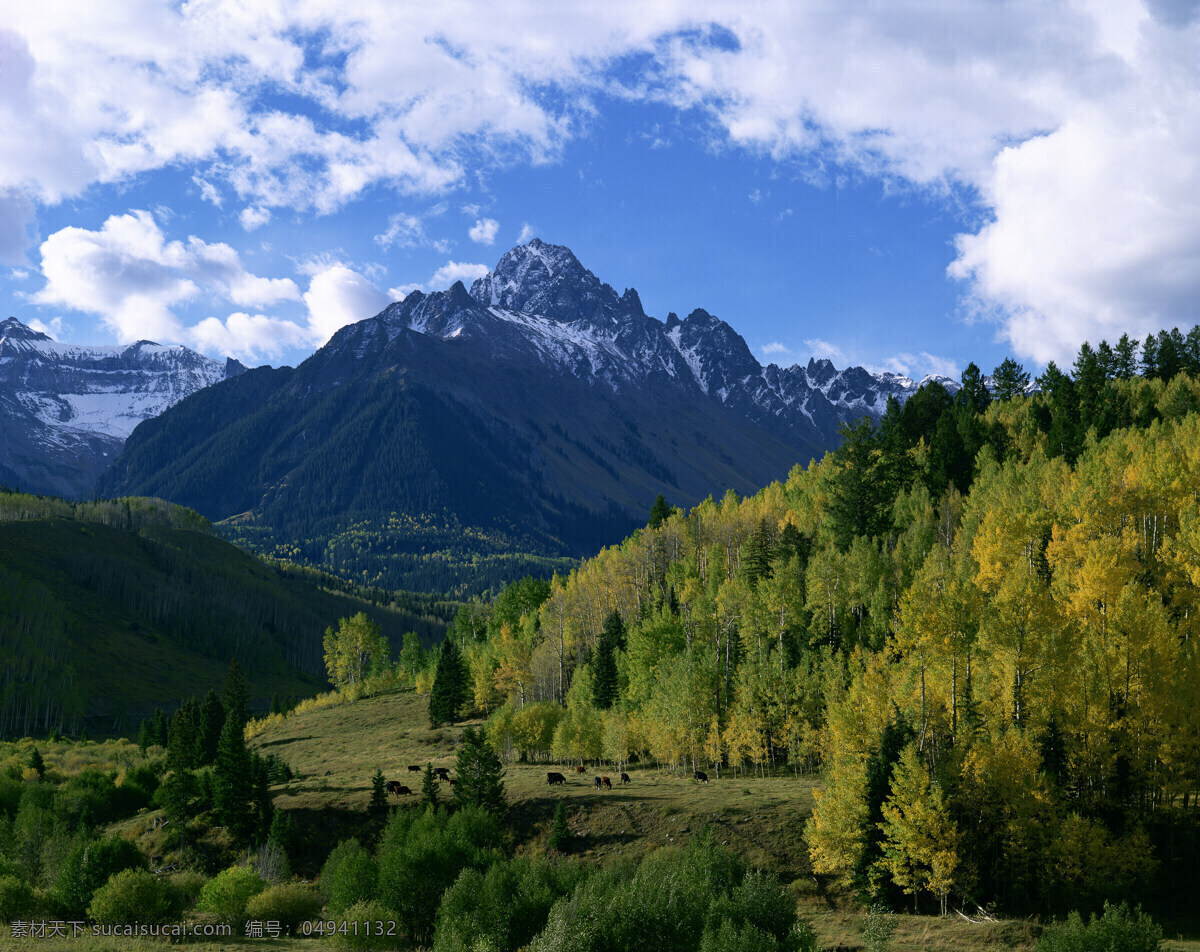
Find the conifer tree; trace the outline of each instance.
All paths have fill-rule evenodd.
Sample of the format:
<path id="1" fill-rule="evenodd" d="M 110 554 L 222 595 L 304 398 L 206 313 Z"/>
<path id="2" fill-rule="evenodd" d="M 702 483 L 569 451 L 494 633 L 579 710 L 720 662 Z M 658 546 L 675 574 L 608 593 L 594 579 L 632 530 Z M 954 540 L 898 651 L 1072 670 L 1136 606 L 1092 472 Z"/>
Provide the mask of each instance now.
<path id="1" fill-rule="evenodd" d="M 674 508 L 666 500 L 663 494 L 659 493 L 653 503 L 649 513 L 648 526 L 653 529 L 657 528 L 674 513 Z"/>
<path id="2" fill-rule="evenodd" d="M 1004 361 L 993 370 L 993 396 L 998 401 L 1005 401 L 1019 396 L 1023 396 L 1030 381 L 1030 375 L 1024 370 L 1023 366 L 1010 357 L 1006 357 Z"/>
<path id="3" fill-rule="evenodd" d="M 168 763 L 172 770 L 192 770 L 197 764 L 196 760 L 197 742 L 196 705 L 193 698 L 179 708 L 171 718 L 168 736 Z"/>
<path id="4" fill-rule="evenodd" d="M 592 660 L 593 673 L 592 692 L 593 703 L 598 710 L 607 710 L 611 708 L 618 695 L 618 675 L 613 645 L 607 637 L 602 636 Z"/>
<path id="5" fill-rule="evenodd" d="M 1120 338 L 1114 350 L 1113 369 L 1113 376 L 1122 379 L 1129 379 L 1137 374 L 1138 364 L 1137 344 L 1125 333 Z"/>
<path id="6" fill-rule="evenodd" d="M 148 748 L 153 741 L 151 738 L 151 733 L 150 722 L 143 718 L 139 726 L 138 739 L 138 746 L 144 758 L 146 756 Z"/>
<path id="7" fill-rule="evenodd" d="M 438 791 L 438 783 L 433 771 L 432 764 L 428 762 L 422 776 L 421 799 L 421 805 L 436 810 L 439 804 Z"/>
<path id="8" fill-rule="evenodd" d="M 569 851 L 572 841 L 572 835 L 568 825 L 565 806 L 563 801 L 559 800 L 556 807 L 551 832 L 547 844 L 547 849 L 562 852 Z"/>
<path id="9" fill-rule="evenodd" d="M 39 749 L 35 746 L 32 750 L 29 759 L 29 765 L 37 774 L 40 779 L 44 779 L 45 773 L 45 766 L 44 759 Z"/>
<path id="10" fill-rule="evenodd" d="M 452 723 L 458 719 L 459 711 L 467 699 L 467 681 L 465 669 L 459 652 L 453 638 L 445 638 L 439 656 L 433 684 L 430 691 L 429 714 L 431 728 L 445 723 Z"/>
<path id="11" fill-rule="evenodd" d="M 249 697 L 244 675 L 235 657 L 229 664 L 226 675 L 221 699 L 227 716 L 231 713 L 239 725 L 243 728 L 249 719 Z"/>
<path id="12" fill-rule="evenodd" d="M 168 724 L 167 719 L 162 709 L 156 707 L 151 720 L 151 733 L 152 743 L 164 748 L 168 746 Z"/>
<path id="13" fill-rule="evenodd" d="M 218 818 L 237 842 L 245 842 L 252 830 L 252 817 L 248 801 L 252 793 L 251 761 L 244 742 L 244 725 L 239 723 L 236 710 L 229 710 L 219 740 L 213 775 L 213 801 Z"/>
<path id="14" fill-rule="evenodd" d="M 256 752 L 251 755 L 251 776 L 252 822 L 255 840 L 259 842 L 265 841 L 268 836 L 274 813 L 273 797 L 270 791 L 270 763 Z"/>
<path id="15" fill-rule="evenodd" d="M 387 816 L 388 806 L 385 779 L 381 770 L 377 769 L 376 773 L 372 778 L 372 790 L 368 807 L 368 812 L 371 817 L 377 820 L 381 820 Z"/>
<path id="16" fill-rule="evenodd" d="M 499 757 L 487 740 L 484 732 L 468 727 L 463 730 L 462 740 L 457 753 L 457 782 L 454 789 L 456 803 L 474 805 L 499 816 L 505 812 L 507 806 L 502 767 Z"/>
<path id="17" fill-rule="evenodd" d="M 210 689 L 200 707 L 197 735 L 197 766 L 203 766 L 212 763 L 216 755 L 217 747 L 226 716 L 226 711 L 215 690 Z"/>

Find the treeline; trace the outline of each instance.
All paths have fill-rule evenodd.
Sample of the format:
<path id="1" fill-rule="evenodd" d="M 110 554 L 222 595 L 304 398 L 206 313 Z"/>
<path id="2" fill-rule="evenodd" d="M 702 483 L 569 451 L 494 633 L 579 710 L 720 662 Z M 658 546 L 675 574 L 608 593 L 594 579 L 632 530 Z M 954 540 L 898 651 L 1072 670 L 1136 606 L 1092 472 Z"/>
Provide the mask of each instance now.
<path id="1" fill-rule="evenodd" d="M 1128 370 L 1129 341 L 1083 349 L 1071 376 L 1049 367 L 1032 395 L 1023 368 L 1009 360 L 993 374 L 994 399 L 977 368 L 969 367 L 955 396 L 933 383 L 874 425 L 851 426 L 840 449 L 747 499 L 731 494 L 661 520 L 548 584 L 526 579 L 495 601 L 462 610 L 451 632 L 467 663 L 473 707 L 491 714 L 493 743 L 510 757 L 622 761 L 638 754 L 667 765 L 748 771 L 821 771 L 827 784 L 805 833 L 814 872 L 865 897 L 894 904 L 966 899 L 1015 911 L 1096 907 L 1104 898 L 1170 901 L 1198 887 L 1193 858 L 1200 847 L 1200 663 L 1196 635 L 1200 540 L 1200 385 L 1189 373 L 1200 333 L 1158 335 Z M 1162 361 L 1170 346 L 1187 358 L 1177 365 Z"/>
<path id="2" fill-rule="evenodd" d="M 151 500 L 117 500 L 85 504 L 0 492 L 0 718 L 0 736 L 45 735 L 54 729 L 76 735 L 86 724 L 96 733 L 128 731 L 157 704 L 203 692 L 218 680 L 228 658 L 238 657 L 261 691 L 308 696 L 324 684 L 322 633 L 339 618 L 365 609 L 398 648 L 409 631 L 430 645 L 444 633 L 449 606 L 401 594 L 389 598 L 377 590 L 360 599 L 353 586 L 309 573 L 269 565 L 214 536 L 205 520 L 182 508 Z"/>

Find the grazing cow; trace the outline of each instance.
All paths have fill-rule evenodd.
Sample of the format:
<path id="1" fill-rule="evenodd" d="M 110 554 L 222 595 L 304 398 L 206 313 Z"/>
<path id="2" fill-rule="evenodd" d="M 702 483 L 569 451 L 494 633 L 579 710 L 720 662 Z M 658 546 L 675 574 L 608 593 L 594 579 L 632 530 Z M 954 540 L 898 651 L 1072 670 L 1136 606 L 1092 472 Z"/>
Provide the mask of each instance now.
<path id="1" fill-rule="evenodd" d="M 707 783 L 709 782 L 707 774 L 701 771 L 694 771 L 694 780 L 700 782 Z"/>
<path id="2" fill-rule="evenodd" d="M 575 767 L 576 774 L 583 774 L 586 772 L 586 768 L 582 765 L 579 765 Z"/>
<path id="3" fill-rule="evenodd" d="M 620 775 L 621 783 L 623 784 L 627 784 L 631 783 L 630 776 L 626 773 L 622 772 Z"/>
<path id="4" fill-rule="evenodd" d="M 612 784 L 610 778 L 606 776 L 601 777 L 601 781 L 605 789 L 612 790 Z"/>
<path id="5" fill-rule="evenodd" d="M 550 785 L 565 784 L 566 780 L 565 776 L 559 772 L 547 772 L 547 784 Z"/>
<path id="6" fill-rule="evenodd" d="M 410 788 L 402 784 L 398 781 L 393 780 L 386 783 L 386 789 L 388 794 L 393 794 L 399 796 L 412 794 Z"/>
<path id="7" fill-rule="evenodd" d="M 407 770 L 410 772 L 420 773 L 422 769 L 419 765 L 411 765 L 411 764 L 407 766 Z"/>
<path id="8" fill-rule="evenodd" d="M 602 778 L 599 776 L 594 776 L 594 787 L 599 790 L 602 789 Z"/>
<path id="9" fill-rule="evenodd" d="M 449 768 L 443 767 L 433 768 L 434 774 L 443 779 L 449 779 Z"/>
<path id="10" fill-rule="evenodd" d="M 455 778 L 449 778 L 448 776 L 447 780 L 448 784 L 453 787 L 459 781 Z"/>

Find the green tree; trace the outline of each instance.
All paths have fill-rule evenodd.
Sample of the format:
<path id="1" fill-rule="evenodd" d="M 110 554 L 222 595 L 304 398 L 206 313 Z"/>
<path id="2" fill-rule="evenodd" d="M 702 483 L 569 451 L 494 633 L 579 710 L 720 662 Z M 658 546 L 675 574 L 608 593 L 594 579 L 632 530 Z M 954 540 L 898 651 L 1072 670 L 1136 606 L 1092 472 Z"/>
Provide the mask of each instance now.
<path id="1" fill-rule="evenodd" d="M 226 715 L 232 714 L 239 726 L 244 727 L 249 718 L 249 695 L 244 675 L 235 657 L 230 663 L 227 670 L 221 698 Z"/>
<path id="2" fill-rule="evenodd" d="M 151 720 L 151 733 L 152 743 L 162 747 L 165 749 L 168 743 L 168 723 L 165 715 L 161 708 L 156 708 Z"/>
<path id="3" fill-rule="evenodd" d="M 384 776 L 381 770 L 377 769 L 376 773 L 372 778 L 372 790 L 368 807 L 368 814 L 379 821 L 385 818 L 388 811 L 387 795 Z"/>
<path id="4" fill-rule="evenodd" d="M 657 529 L 661 524 L 673 514 L 674 508 L 668 503 L 663 494 L 659 493 L 656 498 L 649 512 L 648 526 L 653 529 Z"/>
<path id="5" fill-rule="evenodd" d="M 220 736 L 213 774 L 213 794 L 214 806 L 218 819 L 229 831 L 235 842 L 243 843 L 247 841 L 252 830 L 253 820 L 249 803 L 252 792 L 251 758 L 245 746 L 243 725 L 239 723 L 236 709 L 230 709 Z"/>
<path id="6" fill-rule="evenodd" d="M 592 662 L 593 673 L 592 690 L 593 703 L 597 709 L 606 710 L 612 707 L 618 696 L 619 691 L 618 676 L 615 653 L 618 648 L 623 646 L 625 636 L 623 623 L 619 611 L 613 610 L 606 619 Z"/>
<path id="7" fill-rule="evenodd" d="M 488 743 L 484 732 L 468 727 L 463 730 L 462 741 L 457 752 L 457 781 L 454 789 L 456 803 L 460 805 L 473 805 L 498 816 L 503 815 L 507 808 L 501 761 L 492 746 Z"/>
<path id="8" fill-rule="evenodd" d="M 1086 926 L 1078 912 L 1072 912 L 1064 923 L 1047 927 L 1036 947 L 1037 952 L 1140 952 L 1158 952 L 1162 938 L 1162 928 L 1148 915 L 1143 913 L 1140 906 L 1131 911 L 1125 902 L 1116 907 L 1105 901 L 1103 915 L 1092 917 Z"/>
<path id="9" fill-rule="evenodd" d="M 349 618 L 341 618 L 336 631 L 331 627 L 326 629 L 323 641 L 325 664 L 330 682 L 339 690 L 362 682 L 374 667 L 381 667 L 387 664 L 390 654 L 390 647 L 379 626 L 362 611 Z"/>
<path id="10" fill-rule="evenodd" d="M 1030 382 L 1030 374 L 1024 370 L 1022 365 L 1010 357 L 1006 357 L 993 371 L 993 396 L 998 401 L 1004 401 L 1023 395 Z"/>
<path id="11" fill-rule="evenodd" d="M 171 718 L 168 737 L 168 763 L 171 769 L 179 771 L 194 769 L 197 765 L 197 720 L 198 708 L 193 698 L 181 705 Z"/>
<path id="12" fill-rule="evenodd" d="M 431 762 L 427 764 L 422 776 L 421 799 L 421 805 L 436 810 L 439 804 L 438 791 L 438 782 L 434 774 Z"/>
<path id="13" fill-rule="evenodd" d="M 29 767 L 35 771 L 40 779 L 44 779 L 45 773 L 45 765 L 43 756 L 38 748 L 35 746 L 32 750 L 28 761 Z"/>
<path id="14" fill-rule="evenodd" d="M 138 747 L 144 758 L 145 757 L 149 746 L 154 742 L 151 737 L 151 731 L 150 724 L 146 719 L 142 719 L 139 726 L 138 739 Z"/>
<path id="15" fill-rule="evenodd" d="M 430 725 L 434 727 L 457 720 L 459 712 L 466 701 L 468 687 L 466 671 L 461 656 L 453 639 L 448 637 L 443 642 L 439 656 L 433 684 L 430 692 L 429 711 Z"/>
<path id="16" fill-rule="evenodd" d="M 563 801 L 559 800 L 556 807 L 551 831 L 547 844 L 547 849 L 562 852 L 568 852 L 572 844 L 573 837 L 568 824 L 565 805 Z"/>
<path id="17" fill-rule="evenodd" d="M 1125 333 L 1120 338 L 1114 350 L 1113 363 L 1113 376 L 1122 379 L 1129 379 L 1137 374 L 1138 364 L 1137 344 Z"/>
<path id="18" fill-rule="evenodd" d="M 204 766 L 213 762 L 216 756 L 217 747 L 226 716 L 225 708 L 215 690 L 210 689 L 200 706 L 197 730 L 197 766 Z"/>

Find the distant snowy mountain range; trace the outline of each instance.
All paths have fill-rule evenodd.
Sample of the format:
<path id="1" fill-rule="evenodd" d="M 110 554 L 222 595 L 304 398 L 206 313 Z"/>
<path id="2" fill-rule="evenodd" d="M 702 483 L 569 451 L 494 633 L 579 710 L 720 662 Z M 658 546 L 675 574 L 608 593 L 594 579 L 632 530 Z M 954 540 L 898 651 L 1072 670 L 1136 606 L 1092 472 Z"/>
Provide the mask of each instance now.
<path id="1" fill-rule="evenodd" d="M 246 370 L 237 360 L 215 361 L 178 345 L 165 347 L 145 340 L 126 346 L 97 346 L 60 343 L 11 317 L 0 324 L 0 481 L 26 491 L 74 497 L 90 496 L 97 477 L 114 460 L 133 428 L 198 390 Z"/>

